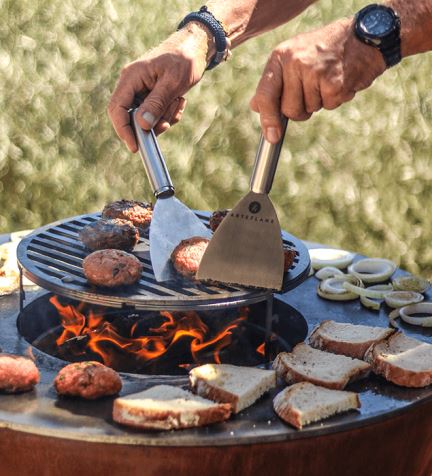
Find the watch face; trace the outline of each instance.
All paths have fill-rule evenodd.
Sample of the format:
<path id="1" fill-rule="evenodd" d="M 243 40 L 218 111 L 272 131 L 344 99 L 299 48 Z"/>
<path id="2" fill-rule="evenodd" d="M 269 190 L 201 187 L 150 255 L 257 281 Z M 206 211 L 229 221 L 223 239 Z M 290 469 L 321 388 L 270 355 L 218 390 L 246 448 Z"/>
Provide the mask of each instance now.
<path id="1" fill-rule="evenodd" d="M 369 12 L 364 16 L 361 22 L 362 26 L 366 33 L 375 36 L 379 37 L 383 37 L 391 31 L 393 27 L 394 23 L 394 19 L 390 12 L 382 9 L 377 9 Z"/>

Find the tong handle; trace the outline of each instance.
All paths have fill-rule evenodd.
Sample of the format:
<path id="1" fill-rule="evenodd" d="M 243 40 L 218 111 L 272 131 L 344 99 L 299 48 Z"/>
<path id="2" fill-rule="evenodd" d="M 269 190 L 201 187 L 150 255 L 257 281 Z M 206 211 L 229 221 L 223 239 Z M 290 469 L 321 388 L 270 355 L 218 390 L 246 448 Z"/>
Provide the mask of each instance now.
<path id="1" fill-rule="evenodd" d="M 263 193 L 268 194 L 271 190 L 278 162 L 288 123 L 288 119 L 283 116 L 282 119 L 283 130 L 281 138 L 277 144 L 272 144 L 265 139 L 262 133 L 260 139 L 250 183 L 250 190 L 256 193 Z"/>
<path id="2" fill-rule="evenodd" d="M 161 151 L 155 134 L 152 129 L 148 132 L 143 130 L 139 125 L 136 117 L 138 109 L 134 109 L 130 111 L 131 121 L 137 141 L 141 158 L 147 175 L 154 194 L 156 198 L 174 196 L 175 190 L 172 182 L 163 156 Z"/>

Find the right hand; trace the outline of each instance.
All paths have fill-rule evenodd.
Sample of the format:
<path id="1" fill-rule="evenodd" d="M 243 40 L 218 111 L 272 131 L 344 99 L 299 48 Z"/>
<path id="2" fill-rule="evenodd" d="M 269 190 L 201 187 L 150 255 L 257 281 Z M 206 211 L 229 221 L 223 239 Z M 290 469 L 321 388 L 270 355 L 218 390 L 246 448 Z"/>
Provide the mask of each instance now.
<path id="1" fill-rule="evenodd" d="M 172 35 L 156 48 L 150 51 L 141 58 L 125 66 L 122 71 L 116 87 L 112 95 L 108 108 L 108 113 L 117 134 L 125 143 L 131 152 L 137 152 L 137 145 L 130 121 L 128 110 L 136 105 L 137 98 L 141 98 L 137 117 L 139 125 L 145 130 L 154 129 L 157 134 L 163 132 L 180 120 L 187 101 L 182 96 L 201 79 L 207 65 L 207 58 L 211 51 L 209 51 L 210 38 L 208 33 L 200 26 L 192 23 Z"/>

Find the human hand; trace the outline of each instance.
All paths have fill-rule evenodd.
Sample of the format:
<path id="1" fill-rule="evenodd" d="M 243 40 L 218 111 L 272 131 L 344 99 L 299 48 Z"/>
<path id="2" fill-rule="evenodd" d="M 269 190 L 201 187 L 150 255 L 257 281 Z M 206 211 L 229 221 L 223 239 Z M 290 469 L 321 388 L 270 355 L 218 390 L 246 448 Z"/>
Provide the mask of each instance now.
<path id="1" fill-rule="evenodd" d="M 352 19 L 342 19 L 317 30 L 297 36 L 281 44 L 272 52 L 251 103 L 251 108 L 260 114 L 261 125 L 266 139 L 272 143 L 277 143 L 282 134 L 281 113 L 290 119 L 301 121 L 310 118 L 312 114 L 322 108 L 334 109 L 353 98 L 357 92 L 370 86 L 375 79 L 386 70 L 384 59 L 378 50 L 362 43 L 355 37 Z"/>
<path id="2" fill-rule="evenodd" d="M 129 109 L 141 103 L 137 117 L 139 125 L 146 130 L 154 129 L 157 134 L 163 132 L 180 120 L 186 105 L 186 101 L 182 96 L 201 79 L 207 65 L 207 57 L 212 54 L 209 36 L 205 29 L 199 25 L 190 23 L 183 29 L 175 33 L 156 48 L 150 51 L 140 59 L 131 63 L 124 67 L 110 101 L 108 108 L 108 114 L 119 137 L 124 141 L 131 152 L 137 152 L 137 145 L 133 131 L 130 124 Z"/>

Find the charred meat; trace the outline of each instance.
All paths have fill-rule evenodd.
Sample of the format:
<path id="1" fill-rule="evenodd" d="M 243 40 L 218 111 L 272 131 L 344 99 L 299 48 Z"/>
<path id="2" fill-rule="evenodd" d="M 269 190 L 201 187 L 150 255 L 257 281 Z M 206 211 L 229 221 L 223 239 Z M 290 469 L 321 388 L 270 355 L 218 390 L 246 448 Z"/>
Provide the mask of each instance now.
<path id="1" fill-rule="evenodd" d="M 106 205 L 102 212 L 102 218 L 111 219 L 117 218 L 131 221 L 135 226 L 144 231 L 151 223 L 153 208 L 152 204 L 131 200 L 126 200 L 122 199 Z"/>
<path id="2" fill-rule="evenodd" d="M 290 248 L 284 248 L 284 273 L 286 273 L 291 267 L 297 254 L 296 255 L 296 251 Z"/>
<path id="3" fill-rule="evenodd" d="M 125 285 L 130 285 L 138 281 L 141 275 L 142 266 L 139 260 L 133 255 L 121 250 L 111 249 L 106 249 L 93 252 L 84 259 L 83 264 L 84 273 L 89 282 L 97 286 L 106 287 L 110 288 Z"/>
<path id="4" fill-rule="evenodd" d="M 8 393 L 15 393 L 28 391 L 32 390 L 39 381 L 40 377 L 39 371 L 34 362 L 30 359 L 26 357 L 4 353 L 0 353 L 0 391 Z"/>
<path id="5" fill-rule="evenodd" d="M 200 237 L 193 237 L 182 241 L 174 250 L 171 256 L 172 263 L 177 272 L 188 278 L 194 278 L 199 267 L 201 260 L 210 240 Z"/>
<path id="6" fill-rule="evenodd" d="M 121 219 L 101 219 L 84 227 L 79 233 L 79 237 L 86 247 L 92 250 L 113 249 L 118 249 L 128 251 L 132 250 L 139 240 L 139 231 L 130 221 Z"/>
<path id="7" fill-rule="evenodd" d="M 229 209 L 224 209 L 222 210 L 217 210 L 213 212 L 210 218 L 209 222 L 210 228 L 214 233 L 222 221 L 230 211 Z"/>
<path id="8" fill-rule="evenodd" d="M 87 362 L 73 363 L 68 365 L 59 371 L 55 379 L 54 384 L 56 390 L 59 395 L 79 397 L 92 400 L 103 397 L 117 394 L 122 388 L 122 382 L 120 376 L 112 369 L 96 361 L 85 361 Z"/>

